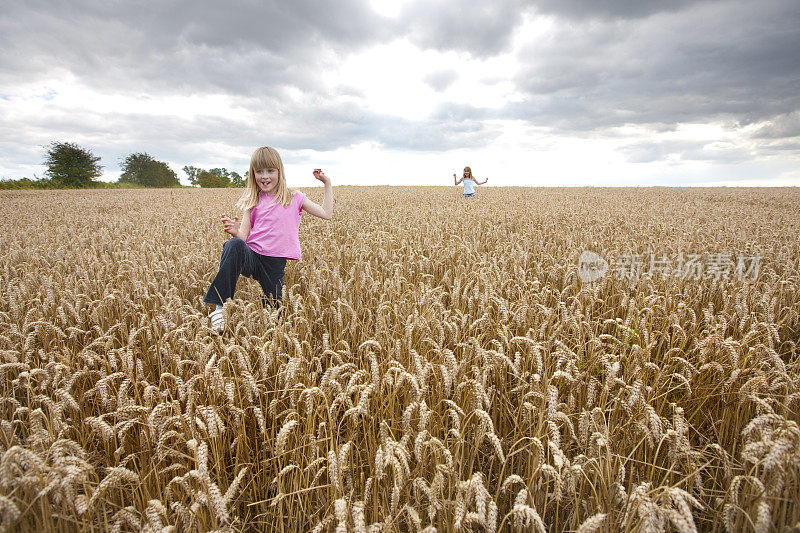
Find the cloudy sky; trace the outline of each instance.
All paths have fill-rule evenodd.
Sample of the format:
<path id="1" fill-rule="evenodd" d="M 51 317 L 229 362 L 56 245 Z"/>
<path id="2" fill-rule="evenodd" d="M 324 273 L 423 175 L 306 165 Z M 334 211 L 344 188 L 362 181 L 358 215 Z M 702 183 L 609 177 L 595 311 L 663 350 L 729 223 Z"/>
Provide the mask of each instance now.
<path id="1" fill-rule="evenodd" d="M 187 184 L 184 165 L 245 171 L 254 148 L 270 144 L 282 153 L 290 185 L 312 185 L 311 169 L 322 166 L 337 184 L 452 184 L 452 174 L 467 165 L 492 185 L 800 185 L 800 3 L 796 0 L 349 0 L 326 2 L 313 0 L 153 1 L 30 0 L 5 3 L 0 18 L 0 178 L 40 177 L 46 144 L 55 141 L 73 141 L 101 156 L 107 182 L 119 178 L 119 161 L 132 152 L 145 152 L 169 164 Z"/>

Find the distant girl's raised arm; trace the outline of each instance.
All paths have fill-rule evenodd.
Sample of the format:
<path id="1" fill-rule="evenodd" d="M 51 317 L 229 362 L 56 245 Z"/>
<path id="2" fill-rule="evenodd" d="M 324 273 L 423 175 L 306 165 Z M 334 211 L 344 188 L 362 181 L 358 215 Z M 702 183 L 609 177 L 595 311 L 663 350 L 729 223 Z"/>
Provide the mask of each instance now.
<path id="1" fill-rule="evenodd" d="M 481 185 L 485 184 L 488 180 L 488 176 L 486 179 L 485 177 L 483 182 L 479 181 L 476 179 L 475 180 L 476 183 L 480 185 Z"/>
<path id="2" fill-rule="evenodd" d="M 454 185 L 459 185 L 463 180 L 463 174 L 461 178 L 457 178 L 457 176 L 454 172 L 453 176 L 454 178 Z"/>

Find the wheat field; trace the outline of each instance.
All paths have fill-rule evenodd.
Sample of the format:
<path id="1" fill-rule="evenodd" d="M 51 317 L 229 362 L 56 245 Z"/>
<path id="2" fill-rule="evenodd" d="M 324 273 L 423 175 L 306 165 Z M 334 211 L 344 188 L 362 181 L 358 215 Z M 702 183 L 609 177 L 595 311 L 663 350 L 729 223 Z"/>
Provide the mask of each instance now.
<path id="1" fill-rule="evenodd" d="M 219 213 L 233 213 L 236 190 L 125 190 L 0 192 L 3 211 L 0 276 L 0 531 L 755 531 L 800 531 L 800 243 L 800 189 L 551 189 L 482 188 L 475 202 L 461 199 L 457 188 L 334 187 L 335 213 L 332 222 L 304 216 L 300 236 L 304 260 L 287 264 L 282 312 L 262 307 L 256 282 L 241 278 L 235 299 L 226 304 L 230 327 L 222 337 L 211 334 L 202 298 L 217 268 L 223 241 Z M 595 283 L 581 281 L 577 258 L 588 249 L 611 262 L 631 254 L 675 258 L 683 254 L 737 254 L 761 258 L 757 275 L 683 276 L 654 271 L 633 278 L 613 269 Z M 321 200 L 321 189 L 308 189 L 311 198 Z"/>

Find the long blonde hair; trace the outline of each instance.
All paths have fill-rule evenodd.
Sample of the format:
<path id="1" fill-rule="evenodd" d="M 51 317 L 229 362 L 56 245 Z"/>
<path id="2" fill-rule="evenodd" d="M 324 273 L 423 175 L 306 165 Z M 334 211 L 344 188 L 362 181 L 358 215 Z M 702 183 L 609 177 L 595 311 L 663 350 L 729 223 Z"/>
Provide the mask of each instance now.
<path id="1" fill-rule="evenodd" d="M 471 169 L 468 165 L 464 169 L 464 178 L 474 180 Z"/>
<path id="2" fill-rule="evenodd" d="M 284 167 L 280 156 L 277 151 L 271 147 L 266 146 L 256 149 L 251 158 L 247 181 L 244 193 L 236 205 L 244 210 L 249 210 L 256 206 L 259 202 L 261 189 L 256 182 L 255 175 L 256 170 L 268 168 L 274 168 L 278 170 L 279 174 L 279 179 L 275 195 L 274 202 L 279 203 L 285 207 L 291 203 L 294 192 L 287 187 L 286 183 Z"/>

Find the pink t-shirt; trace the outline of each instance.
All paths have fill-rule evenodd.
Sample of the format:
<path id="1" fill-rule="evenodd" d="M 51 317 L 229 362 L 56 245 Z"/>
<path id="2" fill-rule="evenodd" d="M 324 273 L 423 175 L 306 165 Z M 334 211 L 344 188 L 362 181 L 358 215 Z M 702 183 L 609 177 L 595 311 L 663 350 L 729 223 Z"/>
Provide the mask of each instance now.
<path id="1" fill-rule="evenodd" d="M 279 203 L 273 203 L 274 195 L 268 195 L 262 192 L 258 204 L 251 209 L 250 217 L 251 223 L 251 230 L 246 242 L 251 249 L 259 254 L 274 257 L 283 257 L 288 259 L 301 260 L 301 254 L 299 242 L 299 226 L 302 214 L 302 205 L 306 196 L 303 192 L 298 192 L 293 195 L 291 202 L 286 208 Z"/>

